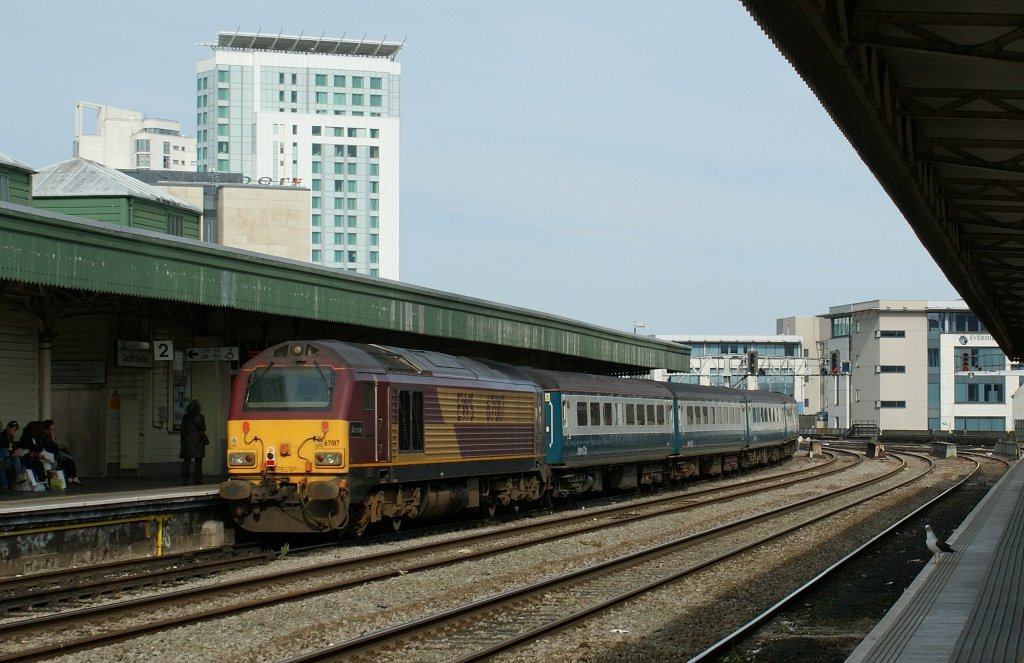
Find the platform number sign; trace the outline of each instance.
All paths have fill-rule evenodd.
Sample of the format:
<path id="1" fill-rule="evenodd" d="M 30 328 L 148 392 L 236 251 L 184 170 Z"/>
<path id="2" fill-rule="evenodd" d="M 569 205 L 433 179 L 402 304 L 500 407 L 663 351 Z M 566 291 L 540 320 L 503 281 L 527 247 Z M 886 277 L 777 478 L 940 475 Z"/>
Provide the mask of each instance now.
<path id="1" fill-rule="evenodd" d="M 157 361 L 172 361 L 174 358 L 174 354 L 173 341 L 169 340 L 158 340 L 153 342 L 154 360 Z"/>

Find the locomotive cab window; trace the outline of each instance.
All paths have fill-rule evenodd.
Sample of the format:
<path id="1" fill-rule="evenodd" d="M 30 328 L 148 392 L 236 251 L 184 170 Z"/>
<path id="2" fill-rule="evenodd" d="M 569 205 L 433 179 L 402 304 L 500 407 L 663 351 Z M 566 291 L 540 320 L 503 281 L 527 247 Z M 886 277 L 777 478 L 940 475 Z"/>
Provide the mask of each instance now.
<path id="1" fill-rule="evenodd" d="M 245 396 L 245 410 L 278 409 L 326 409 L 330 404 L 334 386 L 334 371 L 317 366 L 277 366 L 271 365 L 255 369 L 250 375 Z"/>
<path id="2" fill-rule="evenodd" d="M 374 384 L 370 383 L 364 383 L 362 386 L 362 409 L 371 411 L 375 409 L 375 393 Z"/>
<path id="3" fill-rule="evenodd" d="M 400 452 L 422 452 L 424 448 L 424 418 L 423 393 L 418 391 L 404 391 L 399 391 L 398 408 L 398 440 Z"/>

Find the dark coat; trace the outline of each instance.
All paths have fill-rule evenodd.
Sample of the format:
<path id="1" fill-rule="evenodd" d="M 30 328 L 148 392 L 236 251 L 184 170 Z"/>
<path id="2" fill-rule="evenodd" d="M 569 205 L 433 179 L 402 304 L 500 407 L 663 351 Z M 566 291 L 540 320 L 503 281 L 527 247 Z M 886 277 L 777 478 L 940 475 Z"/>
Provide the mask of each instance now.
<path id="1" fill-rule="evenodd" d="M 201 406 L 198 401 L 194 400 L 188 404 L 181 426 L 181 448 L 179 457 L 183 459 L 204 457 L 206 446 L 209 442 L 206 432 L 205 418 L 201 413 Z"/>

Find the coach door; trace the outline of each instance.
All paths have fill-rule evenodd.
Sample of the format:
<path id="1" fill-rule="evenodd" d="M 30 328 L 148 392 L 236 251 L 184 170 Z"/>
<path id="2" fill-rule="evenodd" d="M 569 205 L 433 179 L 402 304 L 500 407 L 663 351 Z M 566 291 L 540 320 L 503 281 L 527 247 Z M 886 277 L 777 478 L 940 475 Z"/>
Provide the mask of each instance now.
<path id="1" fill-rule="evenodd" d="M 387 462 L 390 457 L 388 441 L 387 402 L 387 387 L 377 382 L 364 384 L 363 399 L 363 407 L 366 424 L 366 435 L 371 438 L 369 442 L 373 445 L 375 462 Z"/>

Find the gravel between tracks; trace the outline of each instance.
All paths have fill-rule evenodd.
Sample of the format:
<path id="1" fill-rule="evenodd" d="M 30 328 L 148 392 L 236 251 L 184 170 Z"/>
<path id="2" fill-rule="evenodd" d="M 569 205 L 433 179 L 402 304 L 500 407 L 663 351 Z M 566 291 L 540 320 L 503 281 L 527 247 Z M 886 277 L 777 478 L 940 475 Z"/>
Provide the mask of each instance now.
<path id="1" fill-rule="evenodd" d="M 521 551 L 399 578 L 138 638 L 105 648 L 66 655 L 53 660 L 67 662 L 172 660 L 178 663 L 197 661 L 276 661 L 447 608 L 654 543 L 765 510 L 778 499 L 801 499 L 820 492 L 824 485 L 846 484 L 856 477 L 880 473 L 892 463 L 871 461 L 809 487 L 801 484 L 713 506 L 574 537 Z M 567 629 L 498 658 L 504 661 L 647 661 L 684 660 L 748 620 L 904 513 L 970 471 L 971 464 L 962 459 L 937 460 L 937 469 L 913 488 L 900 489 L 823 525 L 810 526 L 753 556 L 719 565 L 695 578 L 679 582 L 603 614 L 579 628 Z M 343 547 L 317 554 L 316 558 L 336 560 L 421 543 L 421 539 L 400 543 Z M 314 564 L 314 557 L 276 561 L 273 568 L 283 569 Z M 209 583 L 266 571 L 266 566 L 189 584 Z M 808 462 L 804 454 L 774 469 L 755 474 L 793 468 Z M 33 646 L 31 642 L 7 643 L 19 649 Z M 748 474 L 731 481 L 746 481 L 754 474 Z M 402 655 L 403 663 L 415 659 Z"/>

